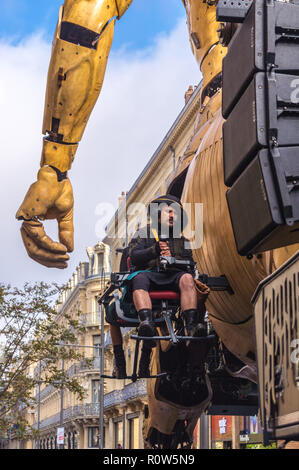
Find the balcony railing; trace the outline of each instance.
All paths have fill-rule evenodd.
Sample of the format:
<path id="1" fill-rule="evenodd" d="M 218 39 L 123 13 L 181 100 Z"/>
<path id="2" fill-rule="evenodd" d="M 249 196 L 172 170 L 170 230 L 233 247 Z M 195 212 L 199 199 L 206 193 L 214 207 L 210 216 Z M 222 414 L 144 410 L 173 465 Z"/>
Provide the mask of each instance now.
<path id="1" fill-rule="evenodd" d="M 137 397 L 141 397 L 146 395 L 146 384 L 145 380 L 140 380 L 130 384 L 126 386 L 122 389 L 113 391 L 109 393 L 104 396 L 104 408 L 117 405 L 128 401 L 133 399 Z"/>
<path id="2" fill-rule="evenodd" d="M 88 403 L 86 404 L 78 405 L 64 409 L 63 414 L 64 422 L 76 419 L 82 418 L 86 418 L 91 417 L 89 418 L 99 417 L 100 407 L 100 403 Z M 48 427 L 58 425 L 60 422 L 60 413 L 58 413 L 45 419 L 40 422 L 40 428 L 41 430 Z M 37 423 L 35 423 L 34 426 L 37 430 Z"/>
<path id="3" fill-rule="evenodd" d="M 113 406 L 123 403 L 138 397 L 144 397 L 146 394 L 146 380 L 141 380 L 134 383 L 132 383 L 126 386 L 121 390 L 116 390 L 105 395 L 104 398 L 104 409 Z M 67 408 L 63 413 L 64 421 L 66 421 L 83 418 L 92 418 L 99 417 L 100 409 L 100 403 L 86 403 Z M 58 425 L 60 421 L 60 413 L 57 414 L 45 419 L 40 422 L 40 430 L 50 426 Z M 37 428 L 37 423 L 35 423 L 33 427 Z"/>

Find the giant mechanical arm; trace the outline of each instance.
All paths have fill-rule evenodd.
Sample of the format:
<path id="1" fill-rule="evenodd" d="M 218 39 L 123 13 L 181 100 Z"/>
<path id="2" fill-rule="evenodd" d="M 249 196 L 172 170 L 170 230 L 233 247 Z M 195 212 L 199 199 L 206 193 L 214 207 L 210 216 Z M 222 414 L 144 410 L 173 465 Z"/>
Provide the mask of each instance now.
<path id="1" fill-rule="evenodd" d="M 16 215 L 17 219 L 22 220 L 21 235 L 28 254 L 32 259 L 48 267 L 67 268 L 68 252 L 73 251 L 73 191 L 67 173 L 71 168 L 77 149 L 90 115 L 101 90 L 114 32 L 115 21 L 123 15 L 133 0 L 66 0 L 60 10 L 58 23 L 54 36 L 51 59 L 49 67 L 44 111 L 43 130 L 44 137 L 40 167 L 36 182 L 31 185 Z M 59 242 L 54 241 L 46 235 L 42 221 L 46 219 L 57 219 L 59 234 Z"/>

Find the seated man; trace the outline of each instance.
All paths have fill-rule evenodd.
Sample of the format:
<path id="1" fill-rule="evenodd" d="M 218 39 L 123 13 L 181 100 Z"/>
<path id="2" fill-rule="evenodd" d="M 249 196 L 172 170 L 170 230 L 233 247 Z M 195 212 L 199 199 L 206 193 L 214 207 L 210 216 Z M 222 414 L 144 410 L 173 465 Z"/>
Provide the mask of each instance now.
<path id="1" fill-rule="evenodd" d="M 180 292 L 181 309 L 187 336 L 201 336 L 205 334 L 205 328 L 197 307 L 197 294 L 194 284 L 193 275 L 184 268 L 170 267 L 164 271 L 159 270 L 160 256 L 171 256 L 177 259 L 183 259 L 193 261 L 191 250 L 185 247 L 186 240 L 181 233 L 186 217 L 179 199 L 171 195 L 166 195 L 155 199 L 149 206 L 151 222 L 148 226 L 139 230 L 132 239 L 129 245 L 130 262 L 136 270 L 133 276 L 132 283 L 133 300 L 140 322 L 138 332 L 139 336 L 151 337 L 157 335 L 152 316 L 152 305 L 149 290 L 172 290 Z M 121 336 L 114 327 L 111 335 L 114 348 L 116 367 L 116 377 L 122 378 L 125 365 Z M 138 374 L 142 376 L 148 376 L 151 351 L 152 347 L 156 347 L 156 342 L 147 340 L 143 345 Z M 179 232 L 179 237 L 174 236 Z M 179 226 L 179 230 L 174 230 Z M 157 221 L 156 225 L 153 220 Z"/>

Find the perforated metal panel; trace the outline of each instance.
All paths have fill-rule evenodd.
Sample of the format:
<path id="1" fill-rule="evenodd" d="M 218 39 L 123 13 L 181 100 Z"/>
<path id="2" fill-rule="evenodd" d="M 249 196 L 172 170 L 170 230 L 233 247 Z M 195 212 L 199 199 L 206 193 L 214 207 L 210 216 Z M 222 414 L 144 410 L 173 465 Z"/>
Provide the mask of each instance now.
<path id="1" fill-rule="evenodd" d="M 243 22 L 244 19 L 252 3 L 252 0 L 219 0 L 217 5 L 216 10 L 217 21 L 234 22 Z"/>

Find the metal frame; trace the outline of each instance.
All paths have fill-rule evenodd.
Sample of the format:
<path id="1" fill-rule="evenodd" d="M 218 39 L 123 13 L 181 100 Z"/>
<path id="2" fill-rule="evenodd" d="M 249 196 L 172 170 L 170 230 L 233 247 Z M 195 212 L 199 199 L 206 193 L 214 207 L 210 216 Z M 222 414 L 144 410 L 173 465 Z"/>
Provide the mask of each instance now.
<path id="1" fill-rule="evenodd" d="M 155 326 L 165 322 L 169 334 L 164 336 L 145 337 L 133 334 L 129 337 L 136 341 L 134 354 L 133 369 L 132 375 L 126 377 L 126 379 L 130 379 L 134 382 L 141 378 L 151 379 L 165 376 L 168 373 L 164 373 L 142 377 L 137 374 L 137 370 L 140 342 L 141 341 L 168 341 L 175 345 L 176 345 L 181 341 L 189 342 L 193 341 L 202 342 L 212 341 L 215 339 L 215 335 L 210 335 L 202 337 L 181 336 L 175 334 L 173 325 L 178 319 L 173 312 L 178 310 L 178 306 L 174 304 L 173 308 L 170 307 L 167 299 L 162 299 L 155 302 L 155 310 L 162 314 L 154 319 Z M 116 312 L 119 318 L 129 325 L 138 327 L 139 323 L 138 318 L 134 319 L 126 317 L 121 307 L 119 297 L 117 293 L 111 294 L 115 289 L 118 289 L 129 282 L 127 278 L 129 273 L 111 273 L 111 284 L 103 295 L 98 299 L 99 303 L 105 305 L 114 297 L 116 308 Z M 203 279 L 208 283 L 209 280 L 215 284 L 215 290 L 229 290 L 230 288 L 228 283 L 225 277 L 215 278 L 210 278 L 207 276 Z M 100 376 L 103 378 L 114 379 L 117 377 L 104 374 Z"/>

